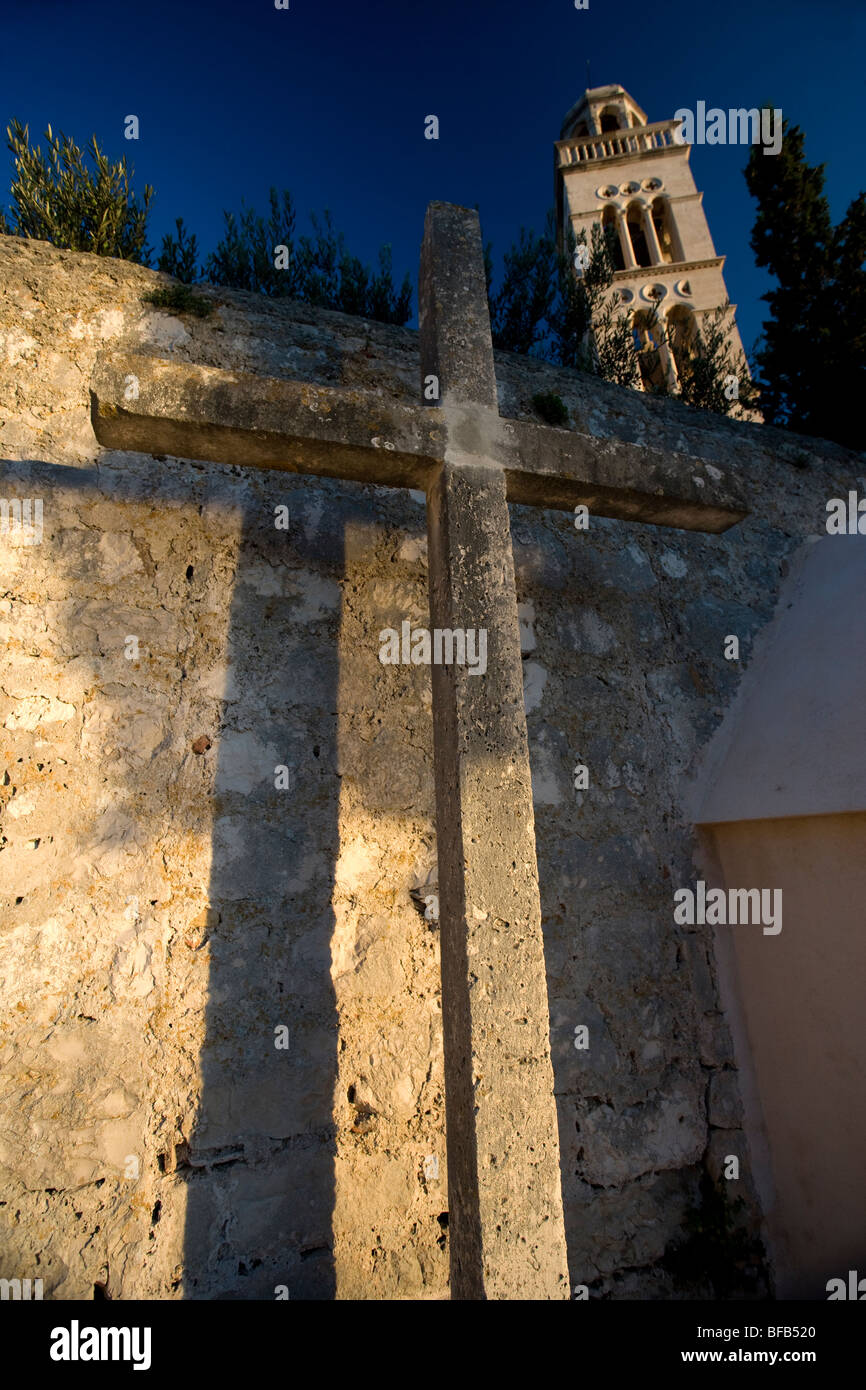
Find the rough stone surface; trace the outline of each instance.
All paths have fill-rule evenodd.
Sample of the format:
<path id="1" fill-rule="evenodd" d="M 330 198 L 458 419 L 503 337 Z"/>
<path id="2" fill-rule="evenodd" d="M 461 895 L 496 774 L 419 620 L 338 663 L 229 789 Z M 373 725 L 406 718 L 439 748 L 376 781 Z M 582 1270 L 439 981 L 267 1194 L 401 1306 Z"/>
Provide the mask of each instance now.
<path id="1" fill-rule="evenodd" d="M 453 1211 L 452 1294 L 461 1297 L 568 1297 L 556 1114 L 547 1021 L 548 1011 L 518 624 L 504 477 L 496 470 L 446 465 L 428 500 L 432 622 L 439 628 L 485 628 L 489 679 L 456 667 L 433 667 L 437 818 L 441 837 L 439 870 L 449 1172 Z"/>
<path id="2" fill-rule="evenodd" d="M 435 366 L 447 436 L 445 459 L 426 492 L 431 622 L 434 629 L 484 633 L 484 674 L 454 664 L 432 666 L 447 1143 L 451 1246 L 451 1298 L 567 1298 L 569 1288 L 533 816 L 532 788 L 523 693 L 520 632 L 505 477 L 496 443 L 499 420 L 478 214 L 465 209 L 435 204 L 428 209 L 421 259 L 420 338 L 422 369 Z"/>
<path id="3" fill-rule="evenodd" d="M 177 318 L 141 302 L 160 277 L 139 267 L 0 237 L 0 451 L 4 496 L 44 499 L 42 544 L 0 537 L 5 582 L 0 600 L 3 847 L 0 1274 L 44 1278 L 45 1296 L 90 1299 L 98 1281 L 115 1297 L 271 1298 L 280 1283 L 295 1297 L 447 1298 L 448 1240 L 438 934 L 409 892 L 429 880 L 434 844 L 430 669 L 378 662 L 379 630 L 428 623 L 424 512 L 410 492 L 100 449 L 91 430 L 89 387 L 97 355 L 109 350 L 160 355 L 221 369 L 376 392 L 391 405 L 418 404 L 418 334 L 239 293 L 205 291 L 217 306 L 211 319 Z M 598 519 L 579 533 L 565 514 L 513 506 L 511 522 L 519 600 L 535 612 L 524 671 L 570 1277 L 604 1298 L 705 1296 L 711 1291 L 678 1283 L 660 1260 L 682 1233 L 702 1169 L 738 1153 L 748 1195 L 748 1151 L 739 1128 L 712 1128 L 706 1098 L 732 1085 L 708 929 L 673 924 L 672 888 L 694 883 L 693 842 L 682 810 L 681 783 L 719 722 L 774 605 L 781 573 L 796 547 L 824 530 L 825 500 L 863 486 L 864 460 L 828 444 L 705 416 L 544 364 L 496 354 L 500 412 L 533 424 L 532 394 L 557 392 L 582 432 L 701 457 L 745 480 L 750 516 L 720 536 Z M 741 662 L 723 660 L 726 633 L 741 636 Z M 589 789 L 574 789 L 575 764 L 590 768 Z M 290 789 L 275 787 L 275 765 L 289 767 Z M 587 1051 L 572 1046 L 578 1024 L 590 1030 Z M 289 532 L 273 525 L 280 504 L 289 506 Z M 273 1047 L 278 1026 L 288 1028 L 288 1049 Z"/>
<path id="4" fill-rule="evenodd" d="M 732 1070 L 721 1071 L 717 1070 L 710 1075 L 708 1102 L 708 1118 L 712 1126 L 727 1129 L 738 1128 L 742 1122 L 743 1116 L 736 1072 Z"/>

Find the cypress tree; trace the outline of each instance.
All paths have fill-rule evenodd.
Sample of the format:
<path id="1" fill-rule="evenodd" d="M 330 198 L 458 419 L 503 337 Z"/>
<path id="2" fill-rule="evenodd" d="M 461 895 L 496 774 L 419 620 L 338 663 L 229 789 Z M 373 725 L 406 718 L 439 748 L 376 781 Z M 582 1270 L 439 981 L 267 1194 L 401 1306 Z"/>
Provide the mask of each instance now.
<path id="1" fill-rule="evenodd" d="M 866 347 L 864 343 L 864 302 L 866 298 L 866 207 L 862 193 L 851 204 L 842 222 L 834 229 L 824 189 L 824 166 L 807 164 L 803 131 L 784 121 L 782 150 L 775 156 L 765 156 L 759 145 L 753 148 L 744 174 L 749 190 L 759 206 L 750 242 L 759 266 L 767 268 L 778 284 L 763 296 L 770 309 L 756 356 L 761 396 L 759 404 L 767 421 L 862 449 L 865 438 L 859 401 L 866 389 Z"/>

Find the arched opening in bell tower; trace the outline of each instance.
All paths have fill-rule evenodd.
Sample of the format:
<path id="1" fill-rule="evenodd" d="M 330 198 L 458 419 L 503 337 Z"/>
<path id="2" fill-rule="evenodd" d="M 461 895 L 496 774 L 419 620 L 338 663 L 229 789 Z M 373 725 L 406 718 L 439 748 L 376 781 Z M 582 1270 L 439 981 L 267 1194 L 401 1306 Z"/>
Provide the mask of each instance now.
<path id="1" fill-rule="evenodd" d="M 613 206 L 606 206 L 602 215 L 602 227 L 609 249 L 613 265 L 615 270 L 625 270 L 625 264 L 619 229 L 619 219 L 617 211 Z"/>
<path id="2" fill-rule="evenodd" d="M 652 263 L 645 233 L 642 226 L 643 210 L 639 203 L 633 203 L 628 207 L 626 215 L 626 225 L 636 263 L 640 267 L 649 267 Z"/>
<path id="3" fill-rule="evenodd" d="M 662 197 L 658 197 L 652 202 L 651 214 L 661 255 L 662 262 L 670 264 L 677 260 L 674 232 L 670 210 L 666 200 Z"/>

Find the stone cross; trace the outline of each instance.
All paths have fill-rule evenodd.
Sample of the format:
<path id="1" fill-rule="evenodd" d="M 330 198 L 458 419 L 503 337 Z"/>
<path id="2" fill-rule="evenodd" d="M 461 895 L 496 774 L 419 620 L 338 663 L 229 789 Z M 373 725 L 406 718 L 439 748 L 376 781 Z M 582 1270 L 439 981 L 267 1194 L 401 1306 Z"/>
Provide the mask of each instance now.
<path id="1" fill-rule="evenodd" d="M 92 390 L 92 420 L 98 442 L 110 448 L 424 489 L 427 500 L 430 611 L 433 628 L 487 631 L 487 673 L 474 676 L 466 665 L 432 665 L 452 1299 L 566 1299 L 569 1292 L 520 644 L 508 502 L 571 510 L 582 502 L 596 515 L 719 533 L 746 515 L 729 477 L 696 459 L 499 416 L 478 213 L 449 204 L 431 203 L 426 214 L 419 287 L 421 379 L 418 406 L 394 405 L 363 391 L 268 379 L 148 357 L 114 355 L 98 363 Z"/>

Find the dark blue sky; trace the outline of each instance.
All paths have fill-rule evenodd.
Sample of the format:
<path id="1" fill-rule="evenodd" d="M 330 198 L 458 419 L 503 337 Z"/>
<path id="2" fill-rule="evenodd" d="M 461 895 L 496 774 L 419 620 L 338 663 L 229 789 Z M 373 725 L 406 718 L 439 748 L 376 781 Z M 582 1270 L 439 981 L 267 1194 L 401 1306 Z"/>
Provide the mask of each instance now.
<path id="1" fill-rule="evenodd" d="M 416 275 L 426 202 L 437 199 L 479 206 L 485 238 L 493 240 L 496 260 L 523 224 L 540 227 L 553 193 L 552 150 L 564 114 L 584 89 L 589 58 L 592 86 L 621 82 L 654 120 L 669 118 L 679 106 L 747 107 L 770 100 L 806 131 L 808 159 L 827 163 L 827 190 L 835 220 L 866 182 L 863 131 L 866 6 L 863 0 L 615 0 L 590 0 L 589 11 L 576 11 L 572 0 L 290 0 L 289 11 L 277 11 L 272 0 L 158 1 L 2 0 L 1 124 L 16 116 L 41 134 L 48 122 L 82 142 L 93 132 L 113 159 L 126 152 L 136 167 L 135 186 L 155 185 L 150 239 L 155 248 L 181 214 L 208 251 L 221 234 L 221 209 L 264 204 L 270 184 L 292 189 L 305 231 L 307 211 L 330 207 L 353 252 L 370 260 L 383 240 L 393 244 L 396 273 Z M 747 151 L 737 147 L 694 147 L 691 162 L 717 249 L 728 257 L 725 274 L 748 351 L 761 325 L 764 276 L 755 269 L 748 241 L 755 211 L 742 177 Z M 123 117 L 132 112 L 141 119 L 138 143 L 123 139 Z M 423 139 L 423 118 L 432 112 L 440 117 L 440 141 Z M 12 157 L 6 158 L 0 201 L 6 203 Z"/>

